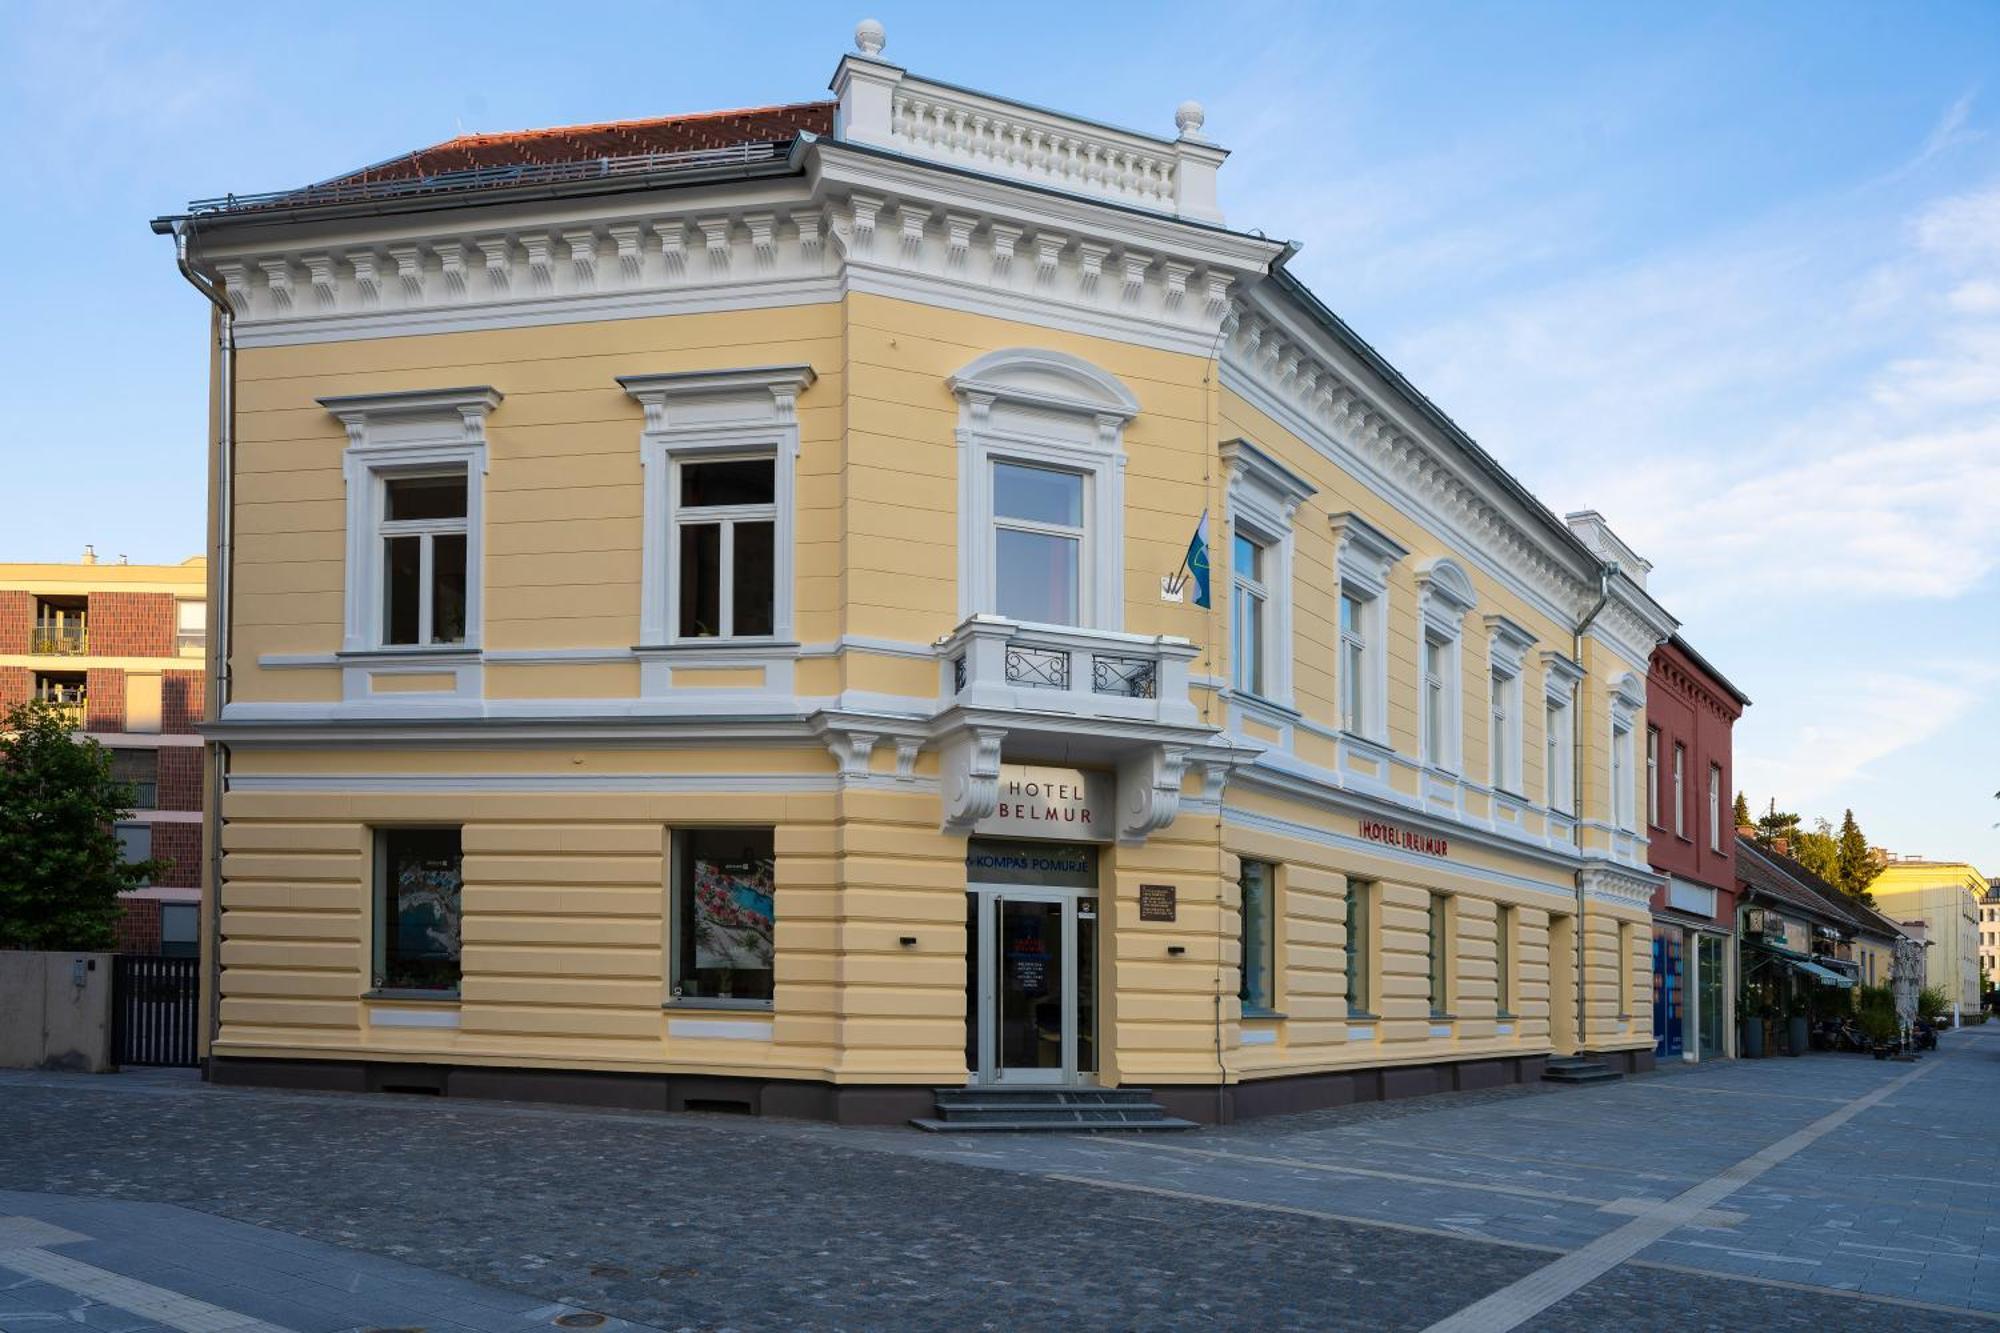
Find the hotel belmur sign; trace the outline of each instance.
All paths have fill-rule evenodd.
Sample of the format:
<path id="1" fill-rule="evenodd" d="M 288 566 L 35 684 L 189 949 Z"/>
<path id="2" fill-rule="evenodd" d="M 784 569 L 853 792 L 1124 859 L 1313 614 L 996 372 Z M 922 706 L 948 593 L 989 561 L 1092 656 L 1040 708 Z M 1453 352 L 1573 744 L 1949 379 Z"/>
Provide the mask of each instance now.
<path id="1" fill-rule="evenodd" d="M 999 776 L 998 802 L 993 814 L 976 824 L 977 833 L 1029 838 L 1096 841 L 1109 839 L 1114 832 L 1111 821 L 1115 779 L 1110 774 L 1075 769 L 1003 763 Z"/>
<path id="2" fill-rule="evenodd" d="M 1442 836 L 1425 833 L 1385 822 L 1363 820 L 1358 823 L 1359 836 L 1366 840 L 1425 855 L 1442 858 L 1449 856 L 1449 840 Z"/>

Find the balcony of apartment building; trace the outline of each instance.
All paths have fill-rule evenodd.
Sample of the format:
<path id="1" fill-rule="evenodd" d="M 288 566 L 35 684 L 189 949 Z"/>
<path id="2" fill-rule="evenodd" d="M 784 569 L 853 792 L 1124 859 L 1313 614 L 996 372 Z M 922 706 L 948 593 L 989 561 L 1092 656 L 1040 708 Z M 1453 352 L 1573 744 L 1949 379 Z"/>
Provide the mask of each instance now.
<path id="1" fill-rule="evenodd" d="M 81 729 L 85 724 L 87 715 L 87 675 L 83 672 L 37 671 L 34 679 L 33 696 L 36 701 L 56 708 L 73 727 Z"/>
<path id="2" fill-rule="evenodd" d="M 87 599 L 83 597 L 44 596 L 37 599 L 30 641 L 30 652 L 36 655 L 59 656 L 81 656 L 89 653 Z"/>
<path id="3" fill-rule="evenodd" d="M 938 645 L 946 668 L 945 695 L 957 707 L 1054 717 L 1058 726 L 1132 723 L 1182 727 L 1201 725 L 1189 691 L 1189 666 L 1198 650 L 1186 639 L 1031 623 L 985 614 L 970 617 Z"/>

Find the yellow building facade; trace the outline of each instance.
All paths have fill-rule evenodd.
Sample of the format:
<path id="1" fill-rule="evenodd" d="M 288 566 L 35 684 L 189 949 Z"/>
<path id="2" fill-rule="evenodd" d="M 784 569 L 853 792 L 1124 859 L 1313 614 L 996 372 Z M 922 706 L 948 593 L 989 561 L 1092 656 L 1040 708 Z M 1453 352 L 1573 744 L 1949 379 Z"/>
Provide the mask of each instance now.
<path id="1" fill-rule="evenodd" d="M 1923 922 L 1926 928 L 1925 985 L 1942 988 L 1962 1012 L 1977 1012 L 1981 1003 L 1981 902 L 1990 891 L 1989 881 L 1971 864 L 1892 856 L 1867 887 L 1880 912 L 1899 922 Z"/>
<path id="2" fill-rule="evenodd" d="M 1650 873 L 1636 814 L 1647 656 L 1674 621 L 1530 496 L 1285 271 L 1286 247 L 1224 225 L 1198 107 L 1181 108 L 1178 139 L 1137 135 L 917 78 L 869 49 L 840 63 L 826 131 L 718 151 L 652 153 L 616 175 L 303 191 L 165 219 L 218 309 L 215 596 L 227 610 L 210 736 L 223 772 L 209 1070 L 216 1079 L 750 1109 L 861 1120 L 924 1115 L 936 1088 L 1147 1088 L 1166 1109 L 1198 1120 L 1536 1077 L 1550 1055 L 1590 1051 L 1625 1069 L 1650 1063 Z"/>

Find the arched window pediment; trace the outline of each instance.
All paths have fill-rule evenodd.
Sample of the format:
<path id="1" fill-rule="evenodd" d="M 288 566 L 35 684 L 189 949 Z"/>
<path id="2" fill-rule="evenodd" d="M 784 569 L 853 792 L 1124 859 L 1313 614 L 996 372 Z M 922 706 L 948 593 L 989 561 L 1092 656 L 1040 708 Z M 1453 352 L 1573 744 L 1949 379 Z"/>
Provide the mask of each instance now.
<path id="1" fill-rule="evenodd" d="M 991 352 L 974 360 L 947 381 L 950 388 L 964 402 L 1004 403 L 1038 411 L 1112 418 L 1119 426 L 1137 414 L 1140 407 L 1136 398 L 1117 378 L 1075 356 L 1047 349 L 1011 348 Z"/>

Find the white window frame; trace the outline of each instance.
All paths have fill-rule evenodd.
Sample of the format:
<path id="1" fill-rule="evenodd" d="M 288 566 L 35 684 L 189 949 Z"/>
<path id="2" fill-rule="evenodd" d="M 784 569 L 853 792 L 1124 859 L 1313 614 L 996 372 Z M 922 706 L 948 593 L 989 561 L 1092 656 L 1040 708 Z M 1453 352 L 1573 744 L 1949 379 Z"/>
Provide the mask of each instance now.
<path id="1" fill-rule="evenodd" d="M 1708 804 L 1709 842 L 1712 851 L 1719 853 L 1722 849 L 1721 812 L 1722 770 L 1720 765 L 1711 762 L 1709 766 Z"/>
<path id="2" fill-rule="evenodd" d="M 1545 776 L 1545 797 L 1549 811 L 1571 816 L 1576 816 L 1575 757 L 1575 706 L 1584 673 L 1578 665 L 1558 652 L 1546 651 L 1542 654 L 1546 724 L 1549 734 L 1544 738 L 1548 758 Z"/>
<path id="3" fill-rule="evenodd" d="M 1660 794 L 1659 749 L 1661 734 L 1656 726 L 1648 726 L 1646 734 L 1646 785 L 1647 823 L 1649 828 L 1660 828 Z"/>
<path id="4" fill-rule="evenodd" d="M 1388 745 L 1388 657 L 1389 575 L 1394 566 L 1409 554 L 1407 549 L 1357 514 L 1345 512 L 1329 516 L 1335 536 L 1336 594 L 1357 600 L 1362 679 L 1352 684 L 1346 678 L 1348 657 L 1345 636 L 1335 672 L 1341 730 L 1378 745 Z M 1359 719 L 1347 717 L 1346 702 L 1353 684 L 1359 684 Z"/>
<path id="5" fill-rule="evenodd" d="M 1503 615 L 1489 615 L 1484 619 L 1488 634 L 1488 677 L 1491 724 L 1489 735 L 1489 777 L 1494 790 L 1525 799 L 1524 760 L 1524 677 L 1526 660 L 1537 644 L 1530 631 Z"/>
<path id="6" fill-rule="evenodd" d="M 1418 749 L 1425 766 L 1456 774 L 1463 770 L 1463 710 L 1462 655 L 1464 617 L 1476 608 L 1476 594 L 1469 577 L 1454 561 L 1442 558 L 1427 562 L 1418 572 L 1420 633 L 1419 648 Z M 1437 649 L 1437 679 L 1433 682 L 1426 657 L 1431 648 Z"/>
<path id="7" fill-rule="evenodd" d="M 1677 837 L 1686 838 L 1685 768 L 1686 764 L 1686 748 L 1683 742 L 1675 742 L 1672 747 L 1673 763 L 1672 777 L 1674 810 L 1674 830 Z"/>
<path id="8" fill-rule="evenodd" d="M 640 648 L 727 648 L 790 645 L 793 635 L 796 529 L 795 491 L 799 436 L 796 399 L 817 379 L 811 365 L 800 365 L 620 376 L 617 383 L 644 408 L 645 422 L 640 441 L 644 493 L 641 580 Z M 678 484 L 681 463 L 769 457 L 773 462 L 774 498 L 769 515 L 774 521 L 772 634 L 758 636 L 681 638 L 678 633 Z M 725 559 L 723 595 L 727 596 L 732 573 Z"/>
<path id="9" fill-rule="evenodd" d="M 1269 693 L 1268 670 L 1271 665 L 1271 619 L 1270 590 L 1264 580 L 1264 572 L 1271 563 L 1271 545 L 1237 526 L 1232 535 L 1231 552 L 1232 593 L 1230 642 L 1232 686 L 1237 691 L 1264 698 Z M 1255 567 L 1246 571 L 1239 548 L 1247 545 L 1255 554 Z M 1254 611 L 1254 623 L 1245 628 Z"/>
<path id="10" fill-rule="evenodd" d="M 1011 348 L 980 356 L 946 381 L 961 406 L 957 430 L 959 485 L 958 598 L 961 621 L 979 614 L 997 614 L 997 595 L 993 464 L 1007 462 L 1081 474 L 1085 477 L 1084 548 L 1080 554 L 1077 628 L 1121 631 L 1124 611 L 1124 426 L 1138 413 L 1138 399 L 1114 377 L 1079 358 L 1047 349 Z"/>
<path id="11" fill-rule="evenodd" d="M 460 467 L 419 468 L 376 468 L 371 471 L 370 483 L 377 489 L 375 540 L 378 581 L 387 573 L 386 547 L 391 540 L 413 536 L 419 540 L 417 635 L 414 643 L 391 643 L 388 638 L 388 604 L 386 587 L 378 589 L 378 644 L 387 651 L 416 647 L 461 650 L 465 640 L 435 640 L 435 541 L 437 537 L 462 536 L 467 538 L 467 578 L 469 583 L 470 567 L 469 515 L 430 519 L 389 520 L 387 500 L 389 486 L 396 481 L 465 478 L 467 487 L 469 511 L 470 477 Z"/>
<path id="12" fill-rule="evenodd" d="M 1092 540 L 1096 475 L 1089 471 L 1030 462 L 1017 457 L 989 456 L 986 460 L 988 495 L 998 495 L 998 468 L 1006 466 L 1058 473 L 1075 478 L 1080 482 L 1080 523 L 1072 525 L 1001 514 L 995 506 L 985 532 L 979 539 L 986 543 L 985 566 L 992 571 L 992 584 L 988 591 L 987 607 L 998 614 L 999 594 L 998 578 L 1000 534 L 1006 531 L 1057 537 L 1075 541 L 1078 550 L 1075 628 L 1088 625 L 1093 602 L 1102 595 L 1095 585 L 1095 572 L 1101 558 Z"/>
<path id="13" fill-rule="evenodd" d="M 787 539 L 776 497 L 776 476 L 779 466 L 775 451 L 716 452 L 683 449 L 668 452 L 667 537 L 666 626 L 670 642 L 688 645 L 766 643 L 783 637 L 776 633 L 778 618 L 777 544 Z M 734 533 L 738 523 L 772 523 L 774 548 L 772 634 L 734 635 Z M 725 629 L 714 636 L 681 635 L 679 560 L 684 530 L 704 526 L 719 527 L 718 607 Z M 680 500 L 684 470 L 688 466 L 708 463 L 769 461 L 773 466 L 774 498 L 771 503 L 727 506 L 682 506 Z"/>
<path id="14" fill-rule="evenodd" d="M 1295 540 L 1294 523 L 1298 508 L 1316 492 L 1314 487 L 1245 438 L 1225 441 L 1219 449 L 1227 474 L 1229 509 L 1228 519 L 1232 568 L 1232 594 L 1237 590 L 1239 576 L 1234 568 L 1234 538 L 1239 534 L 1261 547 L 1264 569 L 1258 584 L 1265 603 L 1260 648 L 1264 665 L 1262 689 L 1250 690 L 1241 685 L 1236 663 L 1232 660 L 1231 680 L 1237 690 L 1290 709 L 1294 701 L 1293 588 Z M 1231 623 L 1233 655 L 1237 613 L 1232 605 Z"/>
<path id="15" fill-rule="evenodd" d="M 1643 681 L 1634 672 L 1627 672 L 1611 687 L 1609 701 L 1610 783 L 1608 814 L 1617 832 L 1638 833 L 1635 799 L 1636 730 L 1642 725 L 1645 697 Z"/>
<path id="16" fill-rule="evenodd" d="M 487 462 L 486 417 L 502 403 L 503 395 L 489 386 L 325 397 L 317 401 L 344 424 L 348 439 L 343 465 L 347 501 L 343 652 L 387 652 L 415 655 L 477 651 L 483 628 L 483 496 Z M 465 638 L 459 643 L 386 644 L 383 551 L 386 480 L 393 477 L 441 475 L 462 470 L 466 480 L 466 513 L 462 524 L 466 537 Z M 427 578 L 421 586 L 420 635 L 428 637 L 430 590 Z"/>

